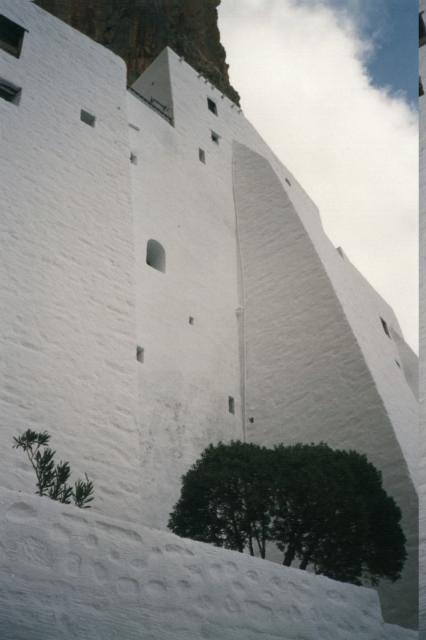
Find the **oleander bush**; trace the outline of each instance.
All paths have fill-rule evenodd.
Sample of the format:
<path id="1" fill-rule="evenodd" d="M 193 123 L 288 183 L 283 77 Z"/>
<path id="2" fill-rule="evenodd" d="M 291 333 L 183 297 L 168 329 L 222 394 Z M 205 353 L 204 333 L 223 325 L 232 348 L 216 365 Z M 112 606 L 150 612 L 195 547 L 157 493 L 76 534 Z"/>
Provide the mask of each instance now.
<path id="1" fill-rule="evenodd" d="M 85 473 L 85 480 L 79 479 L 72 486 L 69 482 L 71 471 L 69 462 L 60 462 L 56 464 L 54 458 L 56 452 L 49 447 L 50 435 L 46 432 L 36 432 L 29 429 L 24 433 L 14 438 L 14 448 L 21 449 L 26 455 L 36 475 L 37 495 L 46 496 L 61 503 L 68 504 L 72 502 L 80 508 L 90 508 L 94 497 L 94 484 Z"/>

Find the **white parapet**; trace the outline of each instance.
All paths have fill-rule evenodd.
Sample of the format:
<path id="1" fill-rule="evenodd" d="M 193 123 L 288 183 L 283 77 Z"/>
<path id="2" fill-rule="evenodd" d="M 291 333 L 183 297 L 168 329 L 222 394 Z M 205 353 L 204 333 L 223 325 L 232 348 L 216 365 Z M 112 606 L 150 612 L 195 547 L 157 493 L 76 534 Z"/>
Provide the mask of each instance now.
<path id="1" fill-rule="evenodd" d="M 341 583 L 238 553 L 179 538 L 171 534 L 135 525 L 127 525 L 72 506 L 63 506 L 48 499 L 11 492 L 0 492 L 0 548 L 0 626 L 2 640 L 44 640 L 48 638 L 90 640 L 199 640 L 296 640 L 415 640 L 417 633 L 383 624 L 377 593 L 373 590 Z"/>

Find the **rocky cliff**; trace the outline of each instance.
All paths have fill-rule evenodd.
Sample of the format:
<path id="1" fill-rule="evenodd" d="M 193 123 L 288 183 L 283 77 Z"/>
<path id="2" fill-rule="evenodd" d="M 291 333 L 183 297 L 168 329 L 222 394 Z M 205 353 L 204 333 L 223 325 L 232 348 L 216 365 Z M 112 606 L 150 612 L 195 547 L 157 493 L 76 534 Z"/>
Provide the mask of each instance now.
<path id="1" fill-rule="evenodd" d="M 230 84 L 225 50 L 220 42 L 217 8 L 222 0 L 34 0 L 38 5 L 111 50 L 124 59 L 127 64 L 129 84 L 133 83 L 157 56 L 166 45 L 170 46 L 192 66 L 233 101 L 239 104 L 239 95 Z"/>

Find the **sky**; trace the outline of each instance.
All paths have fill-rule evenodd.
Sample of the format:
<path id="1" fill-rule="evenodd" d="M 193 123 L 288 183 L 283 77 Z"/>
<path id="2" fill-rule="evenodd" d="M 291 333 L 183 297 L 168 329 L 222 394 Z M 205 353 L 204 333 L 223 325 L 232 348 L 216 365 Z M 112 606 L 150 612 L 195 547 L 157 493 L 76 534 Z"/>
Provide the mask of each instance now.
<path id="1" fill-rule="evenodd" d="M 417 101 L 418 8 L 416 0 L 223 0 L 219 10 L 219 24 L 222 42 L 227 52 L 231 82 L 240 94 L 243 111 L 272 149 L 295 176 L 319 207 L 324 228 L 335 246 L 342 246 L 347 256 L 394 309 L 407 342 L 418 351 L 418 140 Z"/>

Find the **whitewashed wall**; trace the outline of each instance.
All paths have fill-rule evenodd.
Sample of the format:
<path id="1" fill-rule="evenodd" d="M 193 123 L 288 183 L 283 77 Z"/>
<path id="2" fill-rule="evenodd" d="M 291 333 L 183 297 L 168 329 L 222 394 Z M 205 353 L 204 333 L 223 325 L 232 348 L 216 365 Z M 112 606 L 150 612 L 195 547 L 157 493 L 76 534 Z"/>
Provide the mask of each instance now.
<path id="1" fill-rule="evenodd" d="M 238 325 L 237 311 L 238 303 L 233 197 L 229 163 L 221 168 L 220 147 L 211 152 L 206 140 L 199 141 L 184 127 L 178 124 L 174 127 L 134 96 L 129 94 L 130 148 L 137 157 L 137 164 L 132 164 L 132 187 L 135 228 L 137 341 L 144 350 L 144 363 L 138 366 L 139 391 L 140 465 L 140 494 L 144 523 L 164 529 L 170 510 L 180 494 L 180 477 L 194 462 L 208 444 L 219 440 L 242 439 Z M 146 248 L 149 238 L 159 241 L 166 250 L 166 273 L 161 273 L 146 264 Z M 228 396 L 235 398 L 235 414 L 228 412 Z M 199 145 L 206 150 L 206 165 L 199 161 Z M 162 60 L 167 66 L 167 54 Z"/>
<path id="2" fill-rule="evenodd" d="M 281 183 L 268 162 L 245 147 L 238 145 L 235 154 L 235 189 L 239 234 L 245 285 L 245 319 L 247 342 L 246 390 L 247 412 L 255 421 L 248 427 L 248 438 L 264 443 L 325 441 L 333 446 L 367 452 L 369 457 L 383 472 L 386 484 L 405 513 L 404 528 L 411 536 L 408 541 L 409 556 L 403 580 L 382 592 L 385 613 L 394 621 L 402 619 L 408 624 L 415 624 L 417 588 L 417 496 L 390 421 L 383 408 L 383 404 L 331 283 L 298 216 Z"/>
<path id="3" fill-rule="evenodd" d="M 338 253 L 324 234 L 316 207 L 291 174 L 277 159 L 246 120 L 240 110 L 169 50 L 168 59 L 162 58 L 169 70 L 174 119 L 179 147 L 192 162 L 185 165 L 185 176 L 194 176 L 194 185 L 189 197 L 209 199 L 211 186 L 222 199 L 220 208 L 214 202 L 216 218 L 235 216 L 234 197 L 237 205 L 237 217 L 233 224 L 236 243 L 233 250 L 238 276 L 240 319 L 240 334 L 245 349 L 240 349 L 243 429 L 248 439 L 263 443 L 327 440 L 332 446 L 353 447 L 366 454 L 382 470 L 386 487 L 403 509 L 403 527 L 408 538 L 409 556 L 403 581 L 384 590 L 383 601 L 386 617 L 414 627 L 417 623 L 417 604 L 418 562 L 417 557 L 418 515 L 417 496 L 414 487 L 418 456 L 418 406 L 413 390 L 413 360 L 406 357 L 403 339 L 393 340 L 383 332 L 381 316 L 398 335 L 401 330 L 392 311 L 350 263 L 346 256 Z M 270 166 L 266 173 L 255 166 L 241 190 L 233 181 L 232 170 L 237 171 L 240 160 L 232 153 L 235 141 L 260 154 Z M 270 181 L 268 177 L 273 168 L 280 186 L 273 199 L 278 209 L 268 213 Z M 161 136 L 153 129 L 148 135 L 165 147 L 167 157 L 176 151 L 170 144 L 172 132 Z M 215 276 L 227 287 L 229 269 L 226 262 Z M 207 109 L 207 96 L 217 102 L 217 117 Z M 290 240 L 286 214 L 290 209 L 295 230 Z M 206 166 L 197 162 L 198 146 L 206 150 Z M 169 308 L 169 298 L 158 299 L 159 313 Z M 211 129 L 220 135 L 219 146 L 210 140 Z M 171 196 L 179 203 L 181 196 L 180 184 Z M 201 254 L 197 270 L 211 258 Z M 208 175 L 208 182 L 200 181 L 198 168 Z M 189 238 L 191 249 L 198 246 L 198 237 Z M 224 256 L 230 255 L 226 245 L 222 252 Z M 216 290 L 213 282 L 211 298 Z"/>
<path id="4" fill-rule="evenodd" d="M 32 490 L 33 478 L 22 454 L 11 449 L 12 436 L 29 428 L 49 431 L 58 458 L 68 459 L 76 475 L 87 471 L 96 484 L 96 507 L 101 512 L 125 519 L 136 516 L 133 494 L 137 491 L 138 443 L 135 418 L 136 370 L 134 315 L 133 233 L 129 189 L 129 157 L 125 95 L 126 67 L 120 59 L 26 0 L 0 0 L 0 12 L 27 29 L 19 60 L 0 49 L 0 76 L 23 89 L 19 106 L 0 100 L 0 204 L 0 306 L 1 310 L 0 361 L 0 401 L 3 449 L 0 468 L 0 483 L 3 487 Z M 95 128 L 80 121 L 81 108 L 97 116 Z"/>
<path id="5" fill-rule="evenodd" d="M 3 516 L 0 520 L 0 626 L 2 640 L 52 640 L 76 638 L 80 640 L 202 640 L 297 640 L 415 640 L 416 633 L 383 624 L 378 598 L 374 590 L 347 585 L 244 555 L 181 539 L 171 534 L 133 525 L 119 526 L 117 521 L 69 506 L 63 506 L 48 499 L 0 491 L 0 508 Z"/>
<path id="6" fill-rule="evenodd" d="M 405 582 L 390 588 L 385 611 L 389 620 L 415 624 L 416 576 L 416 504 L 412 483 L 417 463 L 416 402 L 397 360 L 401 356 L 397 343 L 383 334 L 379 316 L 400 331 L 391 310 L 335 250 L 323 233 L 317 210 L 291 174 L 279 163 L 240 111 L 172 52 L 165 54 L 166 73 L 158 69 L 172 102 L 175 128 L 131 93 L 125 100 L 125 68 L 119 59 L 26 1 L 0 0 L 1 12 L 28 29 L 20 60 L 0 51 L 0 75 L 24 88 L 19 107 L 0 101 L 2 197 L 3 204 L 0 301 L 2 305 L 1 390 L 5 440 L 28 427 L 49 430 L 60 457 L 69 459 L 76 472 L 88 471 L 95 480 L 97 495 L 94 512 L 113 519 L 126 539 L 124 520 L 136 520 L 162 528 L 179 493 L 179 478 L 209 442 L 243 437 L 262 442 L 328 440 L 335 446 L 357 447 L 383 470 L 386 486 L 401 504 L 412 550 Z M 261 241 L 257 235 L 264 210 L 248 210 L 247 238 L 241 238 L 241 210 L 236 227 L 233 178 L 234 140 L 267 158 L 287 196 L 286 205 L 299 229 L 304 261 L 293 254 L 295 282 L 318 282 L 318 305 L 309 312 L 309 304 L 297 329 L 301 356 L 293 359 L 294 335 L 283 333 L 290 350 L 280 349 L 257 372 L 250 362 L 250 350 L 271 336 L 270 327 L 286 329 L 288 300 L 267 298 L 273 282 L 282 293 L 280 274 L 270 272 L 269 224 Z M 8 448 L 1 461 L 1 486 L 26 491 L 34 480 L 20 453 Z M 152 237 L 166 247 L 166 274 L 154 270 L 145 263 L 146 242 Z M 315 314 L 332 321 L 333 331 L 313 341 L 302 340 Z M 268 330 L 249 324 L 248 294 L 253 295 L 252 310 L 262 301 Z M 253 290 L 247 277 L 247 265 L 266 275 Z M 94 130 L 79 121 L 81 107 L 97 116 Z M 346 383 L 346 395 L 337 397 L 333 382 L 338 374 Z M 28 514 L 24 507 L 24 519 L 9 520 L 21 534 Z M 125 580 L 122 591 L 129 599 L 136 585 Z M 207 96 L 217 102 L 218 116 L 207 110 Z M 136 362 L 136 344 L 144 349 L 144 363 Z M 235 415 L 228 412 L 228 396 L 235 398 Z M 317 368 L 312 356 L 319 356 L 328 374 Z M 336 352 L 333 336 L 344 349 L 345 357 Z M 198 161 L 199 147 L 205 150 L 206 165 Z M 218 145 L 211 140 L 211 129 L 221 136 Z M 104 607 L 102 603 L 81 605 L 94 610 Z M 253 241 L 256 263 L 247 251 Z M 283 254 L 291 251 L 284 238 Z M 296 295 L 308 293 L 294 286 Z M 351 636 L 342 626 L 342 638 Z M 309 357 L 314 363 L 307 376 Z"/>

